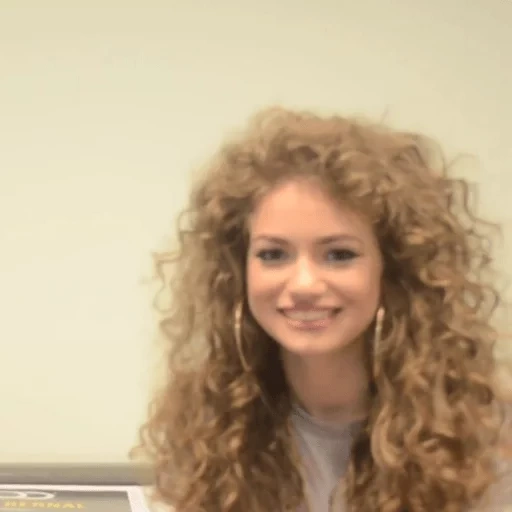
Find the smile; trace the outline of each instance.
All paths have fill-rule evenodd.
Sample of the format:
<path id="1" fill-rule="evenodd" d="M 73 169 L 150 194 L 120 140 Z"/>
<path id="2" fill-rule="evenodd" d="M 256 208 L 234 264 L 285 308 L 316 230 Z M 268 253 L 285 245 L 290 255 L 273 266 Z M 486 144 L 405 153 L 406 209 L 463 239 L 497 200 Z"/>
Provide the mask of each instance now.
<path id="1" fill-rule="evenodd" d="M 316 309 L 304 310 L 294 309 L 280 310 L 281 314 L 287 319 L 288 325 L 294 329 L 305 331 L 319 331 L 328 328 L 334 321 L 334 320 L 341 311 L 341 308 L 335 308 L 327 309 L 324 308 L 320 309 Z"/>
<path id="2" fill-rule="evenodd" d="M 335 315 L 340 309 L 323 309 L 321 310 L 286 310 L 282 311 L 283 315 L 292 320 L 304 322 L 311 322 L 324 320 L 329 318 Z"/>

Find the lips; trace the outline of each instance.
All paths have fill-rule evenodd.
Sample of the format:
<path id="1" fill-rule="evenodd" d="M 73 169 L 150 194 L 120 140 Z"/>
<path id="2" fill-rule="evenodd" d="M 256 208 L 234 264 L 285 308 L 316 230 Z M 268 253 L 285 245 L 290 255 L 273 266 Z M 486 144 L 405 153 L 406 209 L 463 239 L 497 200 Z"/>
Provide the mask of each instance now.
<path id="1" fill-rule="evenodd" d="M 341 309 L 335 308 L 310 309 L 306 310 L 302 309 L 286 309 L 281 311 L 289 327 L 297 331 L 314 332 L 320 332 L 325 330 L 332 325 Z"/>
<path id="2" fill-rule="evenodd" d="M 286 320 L 289 326 L 295 330 L 304 331 L 321 331 L 328 328 L 334 322 L 341 310 L 340 308 L 311 308 L 309 309 L 293 308 L 281 309 L 280 312 Z"/>
<path id="3" fill-rule="evenodd" d="M 296 310 L 292 309 L 286 310 L 282 310 L 283 315 L 290 319 L 295 321 L 306 322 L 315 322 L 325 320 L 337 313 L 340 309 L 336 309 L 323 309 L 301 310 Z"/>

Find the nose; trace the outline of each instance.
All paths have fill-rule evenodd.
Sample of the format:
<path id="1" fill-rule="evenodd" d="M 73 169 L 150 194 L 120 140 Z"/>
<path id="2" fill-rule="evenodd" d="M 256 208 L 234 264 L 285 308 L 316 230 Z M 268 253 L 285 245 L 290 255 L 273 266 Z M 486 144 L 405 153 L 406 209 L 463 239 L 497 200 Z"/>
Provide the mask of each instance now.
<path id="1" fill-rule="evenodd" d="M 325 284 L 321 277 L 318 269 L 314 263 L 308 259 L 304 258 L 297 261 L 293 268 L 292 274 L 288 284 L 288 286 L 290 293 L 298 298 L 306 298 L 320 296 L 325 290 Z"/>

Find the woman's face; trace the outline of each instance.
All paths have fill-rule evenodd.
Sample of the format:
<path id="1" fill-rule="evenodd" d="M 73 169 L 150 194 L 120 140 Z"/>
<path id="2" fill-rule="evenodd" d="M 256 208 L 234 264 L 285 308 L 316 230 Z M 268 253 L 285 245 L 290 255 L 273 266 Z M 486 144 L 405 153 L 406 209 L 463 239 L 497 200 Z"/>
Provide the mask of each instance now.
<path id="1" fill-rule="evenodd" d="M 303 181 L 289 181 L 275 188 L 262 198 L 250 219 L 250 242 L 247 260 L 247 280 L 249 308 L 257 322 L 286 351 L 299 355 L 318 355 L 340 351 L 359 339 L 372 321 L 379 305 L 382 262 L 378 242 L 368 221 L 350 209 L 339 206 L 326 195 L 319 186 Z"/>

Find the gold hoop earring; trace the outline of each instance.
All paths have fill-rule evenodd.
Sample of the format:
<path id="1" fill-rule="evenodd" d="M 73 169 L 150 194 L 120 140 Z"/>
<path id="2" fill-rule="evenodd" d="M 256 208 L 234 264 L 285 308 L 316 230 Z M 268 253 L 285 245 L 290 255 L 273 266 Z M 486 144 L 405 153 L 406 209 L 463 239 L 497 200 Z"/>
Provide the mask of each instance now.
<path id="1" fill-rule="evenodd" d="M 375 324 L 373 346 L 373 372 L 374 376 L 378 374 L 378 370 L 380 358 L 379 351 L 382 334 L 383 323 L 385 314 L 385 310 L 381 305 L 377 311 L 375 320 Z"/>
<path id="2" fill-rule="evenodd" d="M 380 343 L 381 339 L 383 323 L 385 312 L 384 308 L 381 305 L 377 310 L 375 323 L 374 340 L 374 351 L 377 349 Z"/>
<path id="3" fill-rule="evenodd" d="M 242 367 L 245 372 L 249 372 L 251 368 L 246 359 L 243 348 L 242 320 L 243 312 L 243 301 L 240 301 L 235 308 L 234 313 L 234 335 L 237 349 L 239 357 Z"/>

